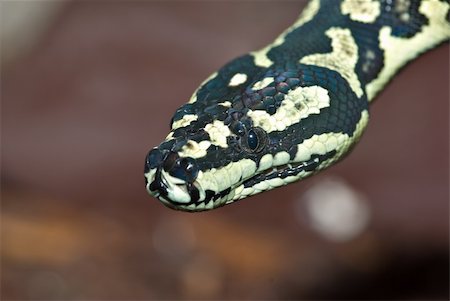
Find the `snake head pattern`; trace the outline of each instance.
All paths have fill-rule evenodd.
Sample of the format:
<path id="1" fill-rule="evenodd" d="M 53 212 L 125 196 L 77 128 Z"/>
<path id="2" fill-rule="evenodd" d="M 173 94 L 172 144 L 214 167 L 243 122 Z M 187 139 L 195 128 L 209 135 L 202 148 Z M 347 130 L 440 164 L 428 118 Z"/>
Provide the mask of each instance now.
<path id="1" fill-rule="evenodd" d="M 196 211 L 212 209 L 232 202 L 306 177 L 330 165 L 346 152 L 364 127 L 367 117 L 367 102 L 357 98 L 345 80 L 337 72 L 314 66 L 298 64 L 282 68 L 263 68 L 256 66 L 252 55 L 247 55 L 230 62 L 204 83 L 194 95 L 190 102 L 177 110 L 171 122 L 172 130 L 165 141 L 148 153 L 145 174 L 148 191 L 168 206 L 179 210 Z"/>
<path id="2" fill-rule="evenodd" d="M 172 119 L 170 133 L 164 141 L 147 154 L 144 171 L 147 191 L 169 207 L 186 211 L 200 211 L 213 209 L 249 196 L 303 179 L 333 164 L 343 157 L 359 139 L 368 121 L 368 104 L 401 67 L 421 53 L 450 38 L 450 26 L 447 20 L 449 4 L 441 0 L 387 1 L 368 0 L 355 4 L 354 0 L 328 1 L 312 0 L 296 22 L 267 47 L 240 57 L 227 64 L 203 82 L 187 103 L 178 109 Z"/>

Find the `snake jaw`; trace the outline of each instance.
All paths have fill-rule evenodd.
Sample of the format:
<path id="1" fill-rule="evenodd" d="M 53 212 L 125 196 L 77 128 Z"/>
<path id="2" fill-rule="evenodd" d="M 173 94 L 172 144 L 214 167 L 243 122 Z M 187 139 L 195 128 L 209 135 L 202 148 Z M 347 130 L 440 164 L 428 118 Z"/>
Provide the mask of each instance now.
<path id="1" fill-rule="evenodd" d="M 204 190 L 199 189 L 200 185 L 196 181 L 192 183 L 188 182 L 176 177 L 172 176 L 162 168 L 159 167 L 149 171 L 145 176 L 147 183 L 147 189 L 149 193 L 160 200 L 166 205 L 172 208 L 176 208 L 181 205 L 194 203 L 204 195 Z"/>
<path id="2" fill-rule="evenodd" d="M 166 206 L 172 209 L 191 212 L 210 210 L 225 205 L 226 198 L 213 198 L 207 193 L 198 180 L 191 183 L 172 176 L 161 167 L 157 167 L 148 171 L 145 175 L 147 192 L 162 202 Z"/>
<path id="3" fill-rule="evenodd" d="M 308 160 L 300 161 L 301 162 L 290 161 L 287 163 L 279 165 L 274 165 L 261 171 L 257 174 L 243 181 L 234 188 L 235 192 L 233 196 L 227 203 L 228 204 L 240 199 L 268 190 L 278 187 L 286 185 L 292 182 L 312 175 L 323 168 L 324 165 L 327 165 L 327 162 L 335 157 L 336 151 L 333 150 L 322 155 L 312 155 Z"/>
<path id="4" fill-rule="evenodd" d="M 205 192 L 201 187 L 197 180 L 199 173 L 198 165 L 195 159 L 191 157 L 181 157 L 173 146 L 169 148 L 161 146 L 154 148 L 148 153 L 144 169 L 144 173 L 146 181 L 146 186 L 149 193 L 159 199 L 167 206 L 176 209 L 183 205 L 190 205 L 198 202 L 205 197 Z"/>
<path id="5" fill-rule="evenodd" d="M 172 176 L 161 168 L 155 168 L 145 173 L 146 185 L 147 191 L 153 196 L 161 201 L 166 206 L 172 209 L 184 211 L 195 212 L 209 210 L 223 206 L 229 201 L 230 197 L 231 188 L 228 188 L 223 191 L 213 194 L 211 190 L 205 190 L 202 186 L 201 181 L 197 180 L 192 183 L 186 182 L 178 178 Z M 192 191 L 197 191 L 194 196 Z"/>

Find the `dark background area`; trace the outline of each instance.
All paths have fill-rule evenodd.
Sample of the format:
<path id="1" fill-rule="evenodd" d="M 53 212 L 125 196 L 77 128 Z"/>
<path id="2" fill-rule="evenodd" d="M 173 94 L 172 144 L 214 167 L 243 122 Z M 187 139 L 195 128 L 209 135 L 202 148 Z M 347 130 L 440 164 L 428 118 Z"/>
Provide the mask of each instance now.
<path id="1" fill-rule="evenodd" d="M 403 70 L 371 106 L 371 121 L 360 143 L 346 160 L 313 178 L 271 191 L 214 211 L 192 214 L 170 210 L 148 195 L 144 189 L 143 169 L 145 154 L 166 136 L 172 114 L 207 76 L 234 57 L 266 45 L 295 20 L 305 2 L 285 1 L 230 2 L 194 1 L 71 1 L 64 4 L 32 48 L 14 59 L 2 60 L 1 89 L 2 216 L 1 223 L 1 298 L 13 300 L 36 299 L 440 299 L 449 299 L 449 46 L 445 45 L 426 54 Z M 315 228 L 305 197 L 311 189 L 318 190 L 330 179 L 361 196 L 368 211 L 367 223 L 346 240 L 334 240 Z M 1 3 L 4 14 L 11 10 L 14 2 Z"/>

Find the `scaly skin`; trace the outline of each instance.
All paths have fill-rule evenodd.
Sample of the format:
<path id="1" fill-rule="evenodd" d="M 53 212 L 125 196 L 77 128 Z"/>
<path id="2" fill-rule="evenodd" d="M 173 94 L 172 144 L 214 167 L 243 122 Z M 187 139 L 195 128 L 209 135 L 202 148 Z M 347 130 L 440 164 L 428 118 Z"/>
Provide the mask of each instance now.
<path id="1" fill-rule="evenodd" d="M 340 160 L 358 140 L 367 124 L 369 102 L 407 62 L 450 38 L 449 1 L 431 0 L 357 0 L 326 1 L 312 0 L 304 10 L 297 21 L 273 42 L 265 48 L 240 57 L 227 64 L 202 83 L 189 102 L 176 111 L 171 124 L 172 129 L 165 141 L 148 153 L 145 165 L 146 189 L 170 208 L 187 211 L 199 211 L 213 209 L 246 197 L 308 177 Z"/>

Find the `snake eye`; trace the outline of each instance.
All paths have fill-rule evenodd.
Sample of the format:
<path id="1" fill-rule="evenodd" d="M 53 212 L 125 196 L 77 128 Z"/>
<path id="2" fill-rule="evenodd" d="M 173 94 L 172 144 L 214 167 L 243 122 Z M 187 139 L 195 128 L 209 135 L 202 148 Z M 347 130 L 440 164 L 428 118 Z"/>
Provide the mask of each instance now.
<path id="1" fill-rule="evenodd" d="M 259 140 L 257 135 L 255 131 L 253 129 L 248 132 L 247 143 L 250 149 L 254 151 L 258 147 L 259 143 Z"/>
<path id="2" fill-rule="evenodd" d="M 266 140 L 266 133 L 262 129 L 258 127 L 255 127 L 250 129 L 247 133 L 246 138 L 243 142 L 244 149 L 245 149 L 250 152 L 255 153 L 260 151 L 264 148 Z"/>

